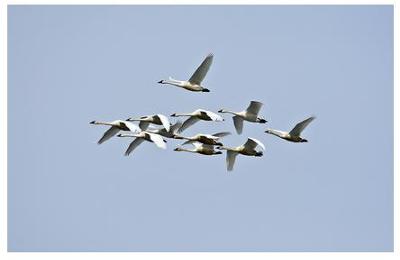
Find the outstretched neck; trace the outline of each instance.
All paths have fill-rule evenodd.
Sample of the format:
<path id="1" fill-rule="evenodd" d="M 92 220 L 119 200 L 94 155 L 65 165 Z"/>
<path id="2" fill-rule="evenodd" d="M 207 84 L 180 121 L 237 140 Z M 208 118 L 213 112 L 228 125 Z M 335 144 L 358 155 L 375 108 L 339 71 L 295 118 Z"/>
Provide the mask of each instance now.
<path id="1" fill-rule="evenodd" d="M 113 126 L 114 124 L 110 122 L 95 121 L 91 121 L 93 122 L 90 122 L 90 124 L 99 125 L 108 125 Z"/>
<path id="2" fill-rule="evenodd" d="M 174 137 L 174 139 L 181 139 L 190 140 L 190 138 L 177 134 L 175 134 Z"/>
<path id="3" fill-rule="evenodd" d="M 272 129 L 268 129 L 264 132 L 280 137 L 282 137 L 286 134 L 284 132 L 277 130 Z"/>
<path id="4" fill-rule="evenodd" d="M 169 84 L 177 86 L 183 86 L 183 82 L 179 80 L 174 79 L 171 77 L 170 76 L 167 80 L 163 80 L 162 83 L 165 84 Z"/>
<path id="5" fill-rule="evenodd" d="M 191 150 L 184 148 L 176 148 L 175 151 L 181 151 L 195 153 L 197 152 L 195 150 Z"/>
<path id="6" fill-rule="evenodd" d="M 238 113 L 233 111 L 222 109 L 217 112 L 222 113 L 227 113 L 235 115 L 239 114 Z"/>
<path id="7" fill-rule="evenodd" d="M 189 113 L 175 113 L 170 116 L 174 117 L 187 116 L 193 116 Z"/>
<path id="8" fill-rule="evenodd" d="M 219 146 L 218 149 L 220 150 L 235 151 L 237 151 L 233 148 L 232 148 L 224 146 Z"/>

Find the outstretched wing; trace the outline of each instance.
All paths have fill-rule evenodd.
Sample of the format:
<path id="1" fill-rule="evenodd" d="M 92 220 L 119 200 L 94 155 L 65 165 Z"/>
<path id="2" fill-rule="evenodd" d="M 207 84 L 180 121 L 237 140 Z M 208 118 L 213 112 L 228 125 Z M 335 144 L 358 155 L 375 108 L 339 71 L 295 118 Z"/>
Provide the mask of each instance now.
<path id="1" fill-rule="evenodd" d="M 205 77 L 212 63 L 213 59 L 213 54 L 209 54 L 204 60 L 202 63 L 196 70 L 189 80 L 190 83 L 200 85 L 203 80 Z"/>
<path id="2" fill-rule="evenodd" d="M 155 115 L 159 118 L 162 124 L 168 133 L 170 130 L 170 124 L 169 119 L 165 116 L 161 114 L 159 114 Z"/>
<path id="3" fill-rule="evenodd" d="M 259 112 L 263 104 L 263 103 L 256 101 L 251 101 L 249 106 L 247 107 L 246 111 L 249 113 L 256 115 L 258 115 Z"/>
<path id="4" fill-rule="evenodd" d="M 142 131 L 147 130 L 148 127 L 150 123 L 145 121 L 142 121 L 139 123 L 139 127 Z"/>
<path id="5" fill-rule="evenodd" d="M 223 121 L 223 118 L 219 115 L 213 112 L 201 109 L 197 109 L 199 110 L 195 110 L 200 113 L 201 116 L 205 116 L 203 117 L 210 119 L 208 120 L 217 121 Z"/>
<path id="6" fill-rule="evenodd" d="M 232 171 L 233 169 L 236 157 L 238 154 L 237 152 L 231 151 L 227 151 L 226 161 L 227 165 L 227 169 L 228 171 Z"/>
<path id="7" fill-rule="evenodd" d="M 258 144 L 264 151 L 265 149 L 265 147 L 263 143 L 262 143 L 258 140 L 254 138 L 248 138 L 247 142 L 244 145 L 245 147 L 249 149 L 254 150 L 257 146 Z"/>
<path id="8" fill-rule="evenodd" d="M 158 147 L 164 149 L 166 149 L 166 143 L 164 139 L 160 135 L 151 133 L 147 133 L 149 136 L 151 141 L 153 141 L 156 145 Z"/>
<path id="9" fill-rule="evenodd" d="M 180 133 L 197 122 L 200 120 L 196 117 L 190 117 L 186 120 L 185 120 L 181 127 L 179 128 L 178 133 Z"/>
<path id="10" fill-rule="evenodd" d="M 135 138 L 130 144 L 126 151 L 125 152 L 125 156 L 127 156 L 137 147 L 145 140 L 142 138 Z"/>
<path id="11" fill-rule="evenodd" d="M 138 133 L 142 131 L 140 127 L 130 122 L 126 121 L 122 121 L 121 123 L 120 121 L 120 124 L 125 125 L 130 131 L 134 133 Z"/>
<path id="12" fill-rule="evenodd" d="M 219 138 L 223 138 L 222 137 L 232 134 L 229 132 L 220 132 L 218 133 L 213 134 L 211 135 Z"/>
<path id="13" fill-rule="evenodd" d="M 113 126 L 106 131 L 98 142 L 98 144 L 101 144 L 109 139 L 118 133 L 121 130 L 117 127 Z"/>
<path id="14" fill-rule="evenodd" d="M 233 120 L 235 128 L 238 134 L 241 134 L 243 129 L 243 119 L 241 117 L 237 116 L 233 116 Z"/>
<path id="15" fill-rule="evenodd" d="M 289 133 L 290 135 L 295 136 L 300 136 L 301 132 L 306 128 L 309 123 L 315 119 L 315 118 L 313 115 L 305 120 L 297 124 Z"/>
<path id="16" fill-rule="evenodd" d="M 181 121 L 177 121 L 175 124 L 170 127 L 170 130 L 172 134 L 173 134 L 177 133 L 179 129 L 182 125 L 182 122 Z"/>

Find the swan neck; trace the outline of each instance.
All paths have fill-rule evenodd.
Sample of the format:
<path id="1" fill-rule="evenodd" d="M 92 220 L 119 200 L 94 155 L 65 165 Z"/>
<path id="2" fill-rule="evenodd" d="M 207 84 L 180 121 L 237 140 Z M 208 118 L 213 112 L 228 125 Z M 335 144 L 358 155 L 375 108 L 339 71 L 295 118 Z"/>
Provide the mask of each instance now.
<path id="1" fill-rule="evenodd" d="M 98 125 L 105 125 L 114 126 L 114 124 L 110 122 L 95 121 L 93 124 Z"/>

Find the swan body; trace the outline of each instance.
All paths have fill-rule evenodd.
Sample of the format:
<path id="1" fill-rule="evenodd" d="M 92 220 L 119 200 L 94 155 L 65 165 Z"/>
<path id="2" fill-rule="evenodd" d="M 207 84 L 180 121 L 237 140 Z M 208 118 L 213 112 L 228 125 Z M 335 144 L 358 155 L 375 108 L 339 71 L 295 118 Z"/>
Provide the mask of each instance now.
<path id="1" fill-rule="evenodd" d="M 182 125 L 178 131 L 180 133 L 200 120 L 211 121 L 225 121 L 222 117 L 217 114 L 210 111 L 205 110 L 201 109 L 198 109 L 191 113 L 175 113 L 171 115 L 172 117 L 189 116 L 189 118 L 185 121 L 184 121 Z"/>
<path id="2" fill-rule="evenodd" d="M 168 132 L 170 129 L 170 123 L 168 117 L 165 116 L 161 114 L 157 114 L 155 115 L 143 116 L 139 118 L 135 119 L 136 118 L 128 118 L 127 121 L 140 121 L 139 126 L 143 131 L 147 129 L 150 123 L 158 125 L 163 125 L 163 126 Z"/>
<path id="3" fill-rule="evenodd" d="M 232 172 L 235 161 L 237 155 L 240 154 L 248 156 L 254 156 L 258 157 L 263 156 L 263 152 L 262 151 L 258 151 L 255 149 L 258 145 L 259 146 L 264 150 L 265 150 L 265 146 L 258 140 L 254 138 L 248 138 L 245 144 L 242 145 L 237 147 L 233 147 L 233 148 L 221 146 L 222 147 L 217 147 L 217 149 L 222 150 L 226 150 L 227 152 L 226 160 L 227 166 L 227 170 Z"/>
<path id="4" fill-rule="evenodd" d="M 152 142 L 158 147 L 162 149 L 166 149 L 166 142 L 160 135 L 147 132 L 148 131 L 141 131 L 140 133 L 136 134 L 119 134 L 116 136 L 121 137 L 136 137 L 130 144 L 125 153 L 125 156 L 127 156 L 144 141 Z"/>
<path id="5" fill-rule="evenodd" d="M 222 113 L 229 113 L 234 115 L 233 118 L 234 125 L 236 130 L 238 134 L 242 134 L 243 124 L 244 119 L 246 121 L 258 123 L 264 123 L 268 122 L 264 119 L 258 116 L 260 110 L 263 104 L 261 102 L 255 101 L 251 101 L 249 105 L 245 110 L 238 112 L 231 111 L 223 109 L 222 109 L 217 112 Z"/>
<path id="6" fill-rule="evenodd" d="M 197 92 L 210 92 L 210 90 L 202 86 L 201 84 L 207 73 L 212 63 L 213 59 L 213 54 L 209 54 L 204 60 L 191 77 L 188 81 L 176 80 L 171 77 L 170 76 L 168 80 L 162 80 L 157 83 L 163 84 L 167 84 L 175 86 L 186 89 L 187 90 Z"/>
<path id="7" fill-rule="evenodd" d="M 221 133 L 216 133 L 211 135 L 207 134 L 198 134 L 191 137 L 185 137 L 178 134 L 173 138 L 178 139 L 183 139 L 188 140 L 181 145 L 197 142 L 204 144 L 211 145 L 217 145 L 221 146 L 223 145 L 220 141 L 219 143 L 219 139 L 227 135 L 229 135 L 232 133 L 228 132 L 219 132 Z"/>
<path id="8" fill-rule="evenodd" d="M 297 124 L 296 125 L 290 132 L 280 131 L 281 130 L 267 129 L 265 132 L 279 137 L 288 141 L 295 142 L 308 142 L 308 140 L 301 137 L 300 135 L 301 133 L 315 118 L 316 117 L 312 116 Z"/>
<path id="9" fill-rule="evenodd" d="M 98 144 L 101 144 L 109 139 L 118 133 L 120 130 L 125 131 L 130 131 L 134 133 L 139 133 L 141 130 L 138 126 L 130 122 L 122 120 L 114 120 L 116 121 L 109 122 L 95 121 L 91 121 L 90 124 L 99 125 L 106 125 L 111 126 L 104 134 L 98 142 Z"/>
<path id="10" fill-rule="evenodd" d="M 176 151 L 182 151 L 194 153 L 198 153 L 204 155 L 211 155 L 222 154 L 222 152 L 221 151 L 217 151 L 215 150 L 213 145 L 209 145 L 196 142 L 193 142 L 192 145 L 196 148 L 192 150 L 191 149 L 187 149 L 182 147 L 178 147 L 173 150 Z"/>

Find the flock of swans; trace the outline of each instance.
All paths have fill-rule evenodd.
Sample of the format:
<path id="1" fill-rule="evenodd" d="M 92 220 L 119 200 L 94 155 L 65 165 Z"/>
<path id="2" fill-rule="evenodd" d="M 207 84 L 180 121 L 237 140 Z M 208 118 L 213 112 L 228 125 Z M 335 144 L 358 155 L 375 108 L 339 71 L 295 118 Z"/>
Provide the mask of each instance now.
<path id="1" fill-rule="evenodd" d="M 262 151 L 255 149 L 258 147 L 265 151 L 265 145 L 257 139 L 249 137 L 244 144 L 236 147 L 228 147 L 224 146 L 220 139 L 232 133 L 228 132 L 221 132 L 213 134 L 198 134 L 190 137 L 181 135 L 183 131 L 192 126 L 200 120 L 217 122 L 225 120 L 219 114 L 202 109 L 198 109 L 190 113 L 174 113 L 170 117 L 188 117 L 183 123 L 179 120 L 173 125 L 167 116 L 159 114 L 144 116 L 137 118 L 129 118 L 125 120 L 116 120 L 111 122 L 93 121 L 89 124 L 110 126 L 98 142 L 99 145 L 114 136 L 123 137 L 134 138 L 125 152 L 126 157 L 130 154 L 144 141 L 152 142 L 158 147 L 162 149 L 166 149 L 166 138 L 187 140 L 173 151 L 182 151 L 207 155 L 213 155 L 222 154 L 222 151 L 226 150 L 226 162 L 228 171 L 232 171 L 234 166 L 235 160 L 237 155 L 254 156 L 259 157 L 263 155 Z M 167 84 L 182 88 L 190 91 L 201 92 L 210 92 L 210 90 L 201 85 L 213 61 L 213 54 L 209 54 L 196 70 L 189 80 L 184 81 L 171 78 L 159 81 L 160 84 Z M 248 107 L 244 110 L 239 112 L 235 112 L 223 109 L 219 110 L 218 113 L 227 113 L 233 115 L 233 121 L 237 134 L 242 134 L 244 121 L 263 124 L 268 121 L 258 115 L 263 104 L 257 101 L 251 101 Z M 271 134 L 288 141 L 295 142 L 306 142 L 308 141 L 299 135 L 315 117 L 312 116 L 297 124 L 290 132 L 272 129 L 267 129 L 265 133 Z M 162 126 L 160 128 L 150 128 L 150 124 Z M 194 149 L 187 149 L 183 147 L 186 145 L 192 145 Z M 121 131 L 126 131 L 129 133 L 118 133 Z M 139 122 L 138 125 L 131 122 Z"/>

